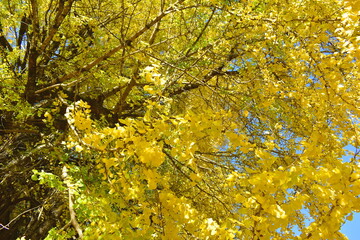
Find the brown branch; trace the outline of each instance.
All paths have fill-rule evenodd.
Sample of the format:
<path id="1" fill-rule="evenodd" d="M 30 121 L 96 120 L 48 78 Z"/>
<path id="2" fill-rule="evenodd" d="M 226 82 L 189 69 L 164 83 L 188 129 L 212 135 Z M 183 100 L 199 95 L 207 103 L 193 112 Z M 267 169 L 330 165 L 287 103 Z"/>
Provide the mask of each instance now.
<path id="1" fill-rule="evenodd" d="M 24 129 L 0 129 L 0 134 L 1 132 L 10 133 L 35 133 L 35 134 L 40 132 L 36 130 Z"/>
<path id="2" fill-rule="evenodd" d="M 214 69 L 207 74 L 201 79 L 203 80 L 197 79 L 197 83 L 190 83 L 186 85 L 185 86 L 174 90 L 168 93 L 168 96 L 172 96 L 180 94 L 187 91 L 199 88 L 201 86 L 207 86 L 209 87 L 206 83 L 212 78 L 219 75 L 223 75 L 225 73 L 221 71 L 223 67 L 224 66 L 217 67 L 219 68 Z M 185 70 L 184 73 L 184 74 L 188 74 Z M 194 78 L 196 78 L 191 75 L 190 76 Z"/>
<path id="3" fill-rule="evenodd" d="M 61 83 L 70 79 L 76 77 L 82 73 L 87 71 L 91 69 L 98 64 L 103 61 L 114 55 L 116 53 L 127 46 L 130 46 L 132 42 L 153 26 L 159 22 L 166 16 L 171 13 L 178 10 L 175 6 L 176 4 L 175 5 L 170 7 L 165 11 L 161 13 L 155 18 L 147 24 L 140 30 L 123 43 L 120 44 L 100 57 L 99 57 L 90 63 L 84 66 L 79 69 L 68 74 L 64 76 L 57 80 Z M 180 0 L 176 3 L 179 4 L 185 1 L 184 0 Z"/>
<path id="4" fill-rule="evenodd" d="M 36 91 L 35 90 L 35 94 L 39 94 L 55 88 L 60 88 L 69 87 L 77 83 L 79 83 L 83 80 L 82 79 L 78 79 L 68 83 L 57 83 L 43 88 Z M 107 92 L 103 94 L 104 98 L 111 96 L 126 86 L 126 85 L 124 86 L 118 86 L 108 92 Z M 139 52 L 142 52 L 142 50 L 136 50 L 116 60 L 118 63 L 118 61 L 126 58 L 135 54 Z M 147 47 L 148 48 L 165 43 L 167 40 L 163 41 L 162 41 Z"/>
<path id="5" fill-rule="evenodd" d="M 136 82 L 134 78 L 132 78 L 130 82 L 128 84 L 124 92 L 123 94 L 122 92 L 120 99 L 117 103 L 114 109 L 114 113 L 115 112 L 119 114 L 121 113 L 125 104 L 126 99 L 132 89 L 136 84 Z"/>
<path id="6" fill-rule="evenodd" d="M 58 30 L 63 21 L 70 11 L 74 0 L 64 1 L 66 0 L 60 0 L 58 9 L 57 14 L 55 17 L 54 23 L 51 27 L 48 35 L 39 49 L 43 52 L 50 43 Z M 65 7 L 64 3 L 66 2 L 68 3 Z"/>
<path id="7" fill-rule="evenodd" d="M 0 230 L 5 229 L 7 229 L 8 230 L 10 226 L 11 223 L 15 221 L 20 217 L 28 212 L 32 211 L 42 206 L 40 205 L 35 207 L 34 207 L 30 209 L 26 210 L 18 215 L 14 218 L 8 223 L 6 225 L 0 224 L 1 227 Z"/>
<path id="8" fill-rule="evenodd" d="M 35 98 L 36 83 L 37 75 L 37 60 L 39 53 L 38 55 L 37 45 L 39 38 L 39 28 L 38 9 L 38 5 L 37 0 L 31 0 L 31 20 L 33 27 L 33 29 L 30 41 L 30 46 L 28 62 L 28 77 L 27 82 L 25 88 L 25 98 L 29 103 L 33 103 Z"/>
<path id="9" fill-rule="evenodd" d="M 83 237 L 83 233 L 81 228 L 79 224 L 76 219 L 76 215 L 74 210 L 72 198 L 71 189 L 68 190 L 69 194 L 69 208 L 71 223 L 75 229 L 79 236 L 79 239 L 82 239 Z"/>
<path id="10" fill-rule="evenodd" d="M 209 25 L 213 17 L 216 10 L 216 8 L 214 8 L 208 20 L 203 28 L 197 38 L 193 43 L 190 48 L 189 48 L 185 54 L 185 57 L 188 57 L 190 54 L 190 52 L 192 49 L 198 42 L 200 40 L 206 29 Z"/>
<path id="11" fill-rule="evenodd" d="M 177 89 L 173 91 L 168 94 L 169 96 L 173 96 L 178 95 L 184 92 L 199 88 L 201 86 L 203 86 L 201 84 L 197 83 L 191 83 L 189 84 L 188 84 L 183 87 Z"/>
<path id="12" fill-rule="evenodd" d="M 158 24 L 157 22 L 150 38 L 148 42 L 150 46 L 151 45 L 154 43 L 156 36 L 160 29 L 160 22 L 158 22 Z"/>
<path id="13" fill-rule="evenodd" d="M 10 51 L 14 50 L 13 49 L 12 47 L 3 34 L 2 26 L 0 24 L 0 46 L 1 46 L 9 50 Z"/>
<path id="14" fill-rule="evenodd" d="M 60 83 L 56 84 L 40 89 L 36 91 L 35 90 L 35 94 L 39 94 L 46 91 L 56 88 L 65 87 L 69 87 L 76 84 L 81 82 L 82 79 L 78 79 L 80 80 L 75 80 L 71 82 L 64 84 L 66 83 Z"/>
<path id="15" fill-rule="evenodd" d="M 125 85 L 119 85 L 115 87 L 102 94 L 104 99 L 105 99 L 114 95 L 120 91 L 127 86 Z"/>
<path id="16" fill-rule="evenodd" d="M 163 151 L 173 164 L 174 167 L 183 175 L 189 180 L 192 182 L 194 181 L 175 163 L 179 163 L 183 166 L 185 165 L 177 160 L 166 151 Z M 196 183 L 195 187 L 207 195 L 215 199 L 220 203 L 221 203 L 226 210 L 230 213 L 232 213 L 231 212 L 227 205 L 220 199 L 215 195 L 207 191 L 201 187 L 200 188 L 199 183 Z M 195 171 L 188 166 L 186 166 L 187 168 L 193 172 Z M 206 183 L 204 179 L 203 181 L 205 183 Z M 168 147 L 170 148 L 169 144 Z"/>
<path id="17" fill-rule="evenodd" d="M 28 32 L 28 27 L 31 23 L 30 19 L 25 15 L 24 15 L 21 20 L 21 23 L 19 31 L 19 35 L 17 39 L 17 45 L 20 49 L 21 45 L 21 44 L 23 40 L 24 34 Z"/>
<path id="18" fill-rule="evenodd" d="M 102 56 L 96 59 L 90 63 L 84 66 L 78 70 L 72 72 L 68 74 L 57 80 L 57 82 L 63 83 L 63 82 L 73 78 L 76 77 L 82 73 L 87 71 L 91 69 L 98 64 L 103 61 L 110 57 L 120 50 L 124 48 L 126 46 L 123 44 L 121 44 L 119 45 L 108 52 Z"/>
<path id="19" fill-rule="evenodd" d="M 72 187 L 69 181 L 70 180 L 67 173 L 67 168 L 64 166 L 62 170 L 62 178 L 63 176 L 64 180 L 67 180 L 68 194 L 69 201 L 69 205 L 70 219 L 71 219 L 70 221 L 72 225 L 75 229 L 79 236 L 79 240 L 83 238 L 83 232 L 76 218 L 76 213 L 75 213 L 73 204 L 72 195 L 71 189 Z"/>

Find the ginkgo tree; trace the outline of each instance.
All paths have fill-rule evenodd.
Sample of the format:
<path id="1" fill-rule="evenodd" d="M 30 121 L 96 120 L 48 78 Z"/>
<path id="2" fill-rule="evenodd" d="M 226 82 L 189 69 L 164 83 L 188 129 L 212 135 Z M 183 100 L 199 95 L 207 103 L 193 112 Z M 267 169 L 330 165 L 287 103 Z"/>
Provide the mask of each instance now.
<path id="1" fill-rule="evenodd" d="M 346 220 L 351 220 L 354 212 L 360 211 L 359 119 L 360 85 L 358 68 L 360 53 L 359 21 L 360 1 L 330 0 L 259 0 L 255 1 L 145 0 L 114 1 L 76 0 L 0 0 L 0 173 L 2 177 L 0 187 L 0 239 L 318 239 L 347 239 L 339 230 Z"/>

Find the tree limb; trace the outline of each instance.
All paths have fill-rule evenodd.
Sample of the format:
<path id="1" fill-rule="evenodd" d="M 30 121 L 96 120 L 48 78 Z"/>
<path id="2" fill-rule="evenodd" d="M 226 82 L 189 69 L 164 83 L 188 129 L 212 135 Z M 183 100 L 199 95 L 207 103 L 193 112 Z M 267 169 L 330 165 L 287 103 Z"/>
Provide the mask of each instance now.
<path id="1" fill-rule="evenodd" d="M 60 0 L 58 9 L 57 14 L 55 17 L 54 23 L 50 28 L 49 34 L 43 42 L 40 48 L 41 51 L 44 52 L 46 48 L 50 43 L 54 36 L 58 30 L 63 21 L 70 11 L 74 0 L 64 1 L 66 0 Z M 65 6 L 65 2 L 69 3 Z"/>
<path id="2" fill-rule="evenodd" d="M 127 40 L 123 43 L 119 44 L 119 45 L 93 61 L 77 70 L 70 73 L 64 76 L 57 80 L 57 81 L 61 83 L 70 79 L 76 77 L 82 73 L 88 71 L 101 62 L 107 59 L 112 56 L 120 50 L 125 48 L 126 46 L 130 46 L 133 41 L 135 40 L 144 33 L 157 23 L 161 21 L 163 18 L 169 14 L 178 10 L 175 6 L 177 4 L 174 4 L 174 6 L 169 7 L 166 11 L 162 12 L 155 18 L 147 24 Z M 185 1 L 184 0 L 180 0 L 176 3 L 179 4 Z"/>

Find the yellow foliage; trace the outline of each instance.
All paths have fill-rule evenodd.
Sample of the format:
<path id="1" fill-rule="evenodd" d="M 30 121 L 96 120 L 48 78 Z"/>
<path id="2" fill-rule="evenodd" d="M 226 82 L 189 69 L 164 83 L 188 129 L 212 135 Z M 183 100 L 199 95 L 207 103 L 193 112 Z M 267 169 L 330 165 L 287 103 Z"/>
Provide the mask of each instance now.
<path id="1" fill-rule="evenodd" d="M 345 219 L 351 220 L 354 211 L 360 211 L 360 169 L 358 151 L 360 144 L 359 17 L 360 1 L 301 1 L 270 0 L 252 1 L 151 1 L 147 0 L 133 1 L 69 1 L 38 1 L 15 1 L 7 6 L 0 1 L 0 39 L 1 59 L 0 108 L 5 118 L 22 119 L 27 124 L 38 120 L 27 116 L 42 116 L 41 124 L 33 124 L 30 132 L 42 139 L 23 146 L 46 146 L 46 155 L 52 162 L 40 167 L 58 173 L 60 165 L 69 164 L 77 194 L 74 198 L 78 225 L 71 211 L 71 223 L 75 230 L 83 229 L 84 239 L 323 239 L 343 238 L 339 231 Z M 63 231 L 71 234 L 72 228 L 64 224 Z M 3 129 L 4 134 L 18 129 Z M 30 32 L 19 34 L 29 26 Z M 352 159 L 344 161 L 345 156 Z"/>

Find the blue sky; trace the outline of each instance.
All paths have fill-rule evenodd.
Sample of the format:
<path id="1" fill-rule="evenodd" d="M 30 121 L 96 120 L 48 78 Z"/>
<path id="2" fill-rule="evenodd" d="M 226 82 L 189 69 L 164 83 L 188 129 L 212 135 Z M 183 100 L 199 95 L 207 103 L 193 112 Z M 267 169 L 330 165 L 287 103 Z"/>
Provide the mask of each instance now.
<path id="1" fill-rule="evenodd" d="M 348 240 L 360 240 L 360 213 L 354 213 L 352 221 L 346 221 L 344 225 L 342 226 L 341 231 L 344 234 L 350 239 Z M 345 162 L 349 162 L 352 156 L 351 155 L 349 156 L 343 156 L 344 163 Z M 355 151 L 357 150 L 355 148 L 349 145 L 350 146 L 345 147 L 345 149 L 356 152 Z"/>
<path id="2" fill-rule="evenodd" d="M 355 213 L 352 221 L 347 221 L 343 226 L 341 230 L 342 233 L 346 235 L 349 239 L 350 240 L 360 240 L 360 213 Z"/>

